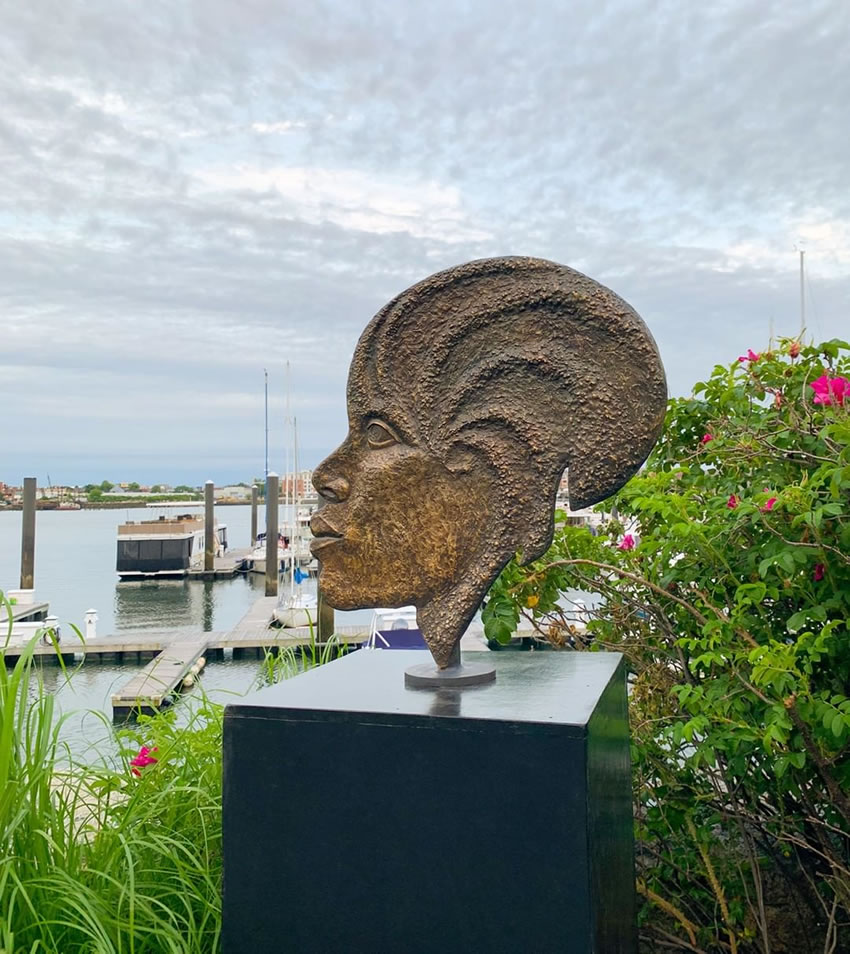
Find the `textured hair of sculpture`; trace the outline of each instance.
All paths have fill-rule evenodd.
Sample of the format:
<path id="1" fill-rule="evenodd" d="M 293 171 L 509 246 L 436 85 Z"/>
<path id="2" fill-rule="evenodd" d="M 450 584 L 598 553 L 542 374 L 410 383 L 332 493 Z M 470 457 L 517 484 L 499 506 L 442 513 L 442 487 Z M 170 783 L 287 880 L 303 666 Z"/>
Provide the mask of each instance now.
<path id="1" fill-rule="evenodd" d="M 540 556 L 552 542 L 554 497 L 563 471 L 569 467 L 569 495 L 572 508 L 586 507 L 613 494 L 639 469 L 660 434 L 666 407 L 666 380 L 656 345 L 640 316 L 615 293 L 573 269 L 544 260 L 518 257 L 477 260 L 436 274 L 411 287 L 382 308 L 361 335 L 352 363 L 348 386 L 370 394 L 377 412 L 389 408 L 414 438 L 444 459 L 450 468 L 486 467 L 496 475 L 500 507 L 526 562 Z"/>

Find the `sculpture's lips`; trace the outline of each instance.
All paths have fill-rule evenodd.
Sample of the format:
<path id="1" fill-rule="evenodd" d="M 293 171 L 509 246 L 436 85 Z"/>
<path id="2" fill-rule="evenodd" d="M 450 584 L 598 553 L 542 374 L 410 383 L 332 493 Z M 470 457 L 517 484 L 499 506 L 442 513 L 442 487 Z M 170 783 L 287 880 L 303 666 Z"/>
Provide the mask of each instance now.
<path id="1" fill-rule="evenodd" d="M 343 538 L 339 535 L 322 535 L 320 536 L 316 536 L 310 543 L 310 547 L 311 553 L 315 554 L 320 550 L 331 544 L 338 542 Z"/>
<path id="2" fill-rule="evenodd" d="M 341 539 L 343 535 L 338 531 L 323 517 L 317 513 L 311 517 L 311 528 L 314 538 L 310 544 L 311 553 L 315 553 L 319 550 Z"/>

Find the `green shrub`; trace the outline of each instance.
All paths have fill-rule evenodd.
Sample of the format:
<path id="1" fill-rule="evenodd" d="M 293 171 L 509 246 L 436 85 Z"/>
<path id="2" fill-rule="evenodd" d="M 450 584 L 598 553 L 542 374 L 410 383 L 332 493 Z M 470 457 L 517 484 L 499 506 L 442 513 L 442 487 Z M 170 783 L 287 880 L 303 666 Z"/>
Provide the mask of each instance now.
<path id="1" fill-rule="evenodd" d="M 850 447 L 850 361 L 847 344 L 837 341 L 805 347 L 788 340 L 764 354 L 749 353 L 729 367 L 718 367 L 690 398 L 671 400 L 664 434 L 643 471 L 612 501 L 618 515 L 598 537 L 569 525 L 560 529 L 550 553 L 526 569 L 510 563 L 493 588 L 483 616 L 489 636 L 505 639 L 523 614 L 555 645 L 579 648 L 612 648 L 625 652 L 632 667 L 631 714 L 642 935 L 646 950 L 804 952 L 850 951 Z M 584 634 L 572 628 L 558 600 L 570 588 L 590 590 L 605 597 Z"/>

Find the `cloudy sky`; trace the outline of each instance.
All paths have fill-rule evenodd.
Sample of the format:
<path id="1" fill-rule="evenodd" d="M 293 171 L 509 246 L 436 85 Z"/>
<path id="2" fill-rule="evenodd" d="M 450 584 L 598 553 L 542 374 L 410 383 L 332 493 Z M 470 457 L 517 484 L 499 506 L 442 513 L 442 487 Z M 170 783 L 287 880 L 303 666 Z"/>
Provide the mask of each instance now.
<path id="1" fill-rule="evenodd" d="M 714 366 L 800 327 L 798 248 L 806 249 L 808 332 L 818 339 L 850 334 L 850 6 L 845 0 L 685 2 L 678 0 L 478 0 L 290 2 L 286 0 L 145 0 L 0 0 L 0 479 L 17 483 L 25 473 L 69 483 L 103 479 L 184 482 L 246 480 L 263 471 L 263 367 L 269 372 L 271 467 L 284 469 L 286 364 L 304 464 L 313 465 L 337 443 L 345 431 L 344 385 L 352 349 L 365 323 L 384 302 L 411 283 L 443 267 L 490 254 L 531 254 L 572 265 L 615 289 L 641 312 L 658 341 L 673 394 L 684 394 Z"/>

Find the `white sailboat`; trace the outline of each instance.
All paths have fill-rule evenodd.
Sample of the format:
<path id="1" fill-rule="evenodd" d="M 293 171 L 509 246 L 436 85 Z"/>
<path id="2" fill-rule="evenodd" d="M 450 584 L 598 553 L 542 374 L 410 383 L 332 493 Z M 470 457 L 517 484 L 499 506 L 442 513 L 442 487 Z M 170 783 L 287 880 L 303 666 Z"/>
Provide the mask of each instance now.
<path id="1" fill-rule="evenodd" d="M 257 543 L 251 552 L 250 561 L 250 571 L 259 574 L 265 574 L 266 564 L 266 552 L 265 534 L 258 534 Z M 281 534 L 279 538 L 278 547 L 278 552 L 279 572 L 283 572 L 286 567 L 289 551 L 289 544 L 286 538 Z"/>
<path id="2" fill-rule="evenodd" d="M 291 534 L 287 557 L 288 563 L 284 579 L 289 584 L 283 591 L 274 612 L 274 617 L 282 626 L 291 628 L 315 625 L 318 610 L 317 596 L 313 588 L 303 588 L 310 579 L 309 572 L 302 569 L 300 563 L 310 560 L 309 543 L 304 530 L 310 525 L 304 522 L 299 480 L 297 438 L 297 420 L 293 417 L 291 421 L 293 437 L 293 470 L 291 476 L 287 471 L 284 500 L 287 510 L 292 516 Z"/>

